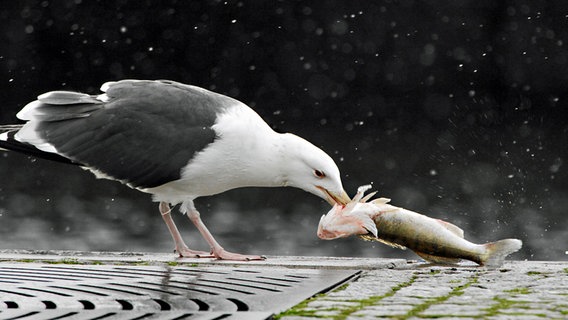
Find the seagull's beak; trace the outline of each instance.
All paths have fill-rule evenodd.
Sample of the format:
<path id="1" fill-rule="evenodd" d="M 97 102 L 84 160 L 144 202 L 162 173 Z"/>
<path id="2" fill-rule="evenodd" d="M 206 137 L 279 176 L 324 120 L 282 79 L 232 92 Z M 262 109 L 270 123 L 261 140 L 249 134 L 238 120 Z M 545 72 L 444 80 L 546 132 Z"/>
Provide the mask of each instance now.
<path id="1" fill-rule="evenodd" d="M 352 200 L 351 199 L 343 189 L 339 192 L 335 192 L 331 191 L 319 186 L 316 187 L 319 189 L 323 192 L 324 195 L 326 200 L 333 206 L 336 204 L 343 206 L 350 202 Z"/>

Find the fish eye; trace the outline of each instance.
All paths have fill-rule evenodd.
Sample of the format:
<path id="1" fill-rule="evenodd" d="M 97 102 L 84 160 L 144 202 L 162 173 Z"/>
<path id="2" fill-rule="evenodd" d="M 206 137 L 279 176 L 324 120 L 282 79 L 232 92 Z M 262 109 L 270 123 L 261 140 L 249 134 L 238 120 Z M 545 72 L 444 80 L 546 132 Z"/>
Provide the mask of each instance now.
<path id="1" fill-rule="evenodd" d="M 325 173 L 322 171 L 315 169 L 317 170 L 313 170 L 315 171 L 313 172 L 315 176 L 319 178 L 323 178 L 326 177 Z"/>

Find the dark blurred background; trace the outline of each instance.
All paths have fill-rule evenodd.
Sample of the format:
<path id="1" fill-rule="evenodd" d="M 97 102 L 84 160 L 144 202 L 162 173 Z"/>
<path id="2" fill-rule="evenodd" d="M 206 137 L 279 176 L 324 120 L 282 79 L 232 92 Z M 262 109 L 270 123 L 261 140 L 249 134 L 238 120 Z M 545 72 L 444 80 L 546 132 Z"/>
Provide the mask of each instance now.
<path id="1" fill-rule="evenodd" d="M 176 80 L 226 94 L 251 106 L 277 131 L 297 133 L 327 151 L 339 163 L 345 188 L 352 196 L 359 185 L 371 183 L 381 196 L 392 198 L 393 204 L 458 224 L 472 242 L 485 242 L 507 237 L 522 238 L 525 247 L 512 258 L 538 260 L 566 260 L 568 247 L 568 189 L 566 164 L 568 135 L 568 1 L 516 1 L 472 0 L 444 1 L 91 1 L 73 0 L 43 1 L 4 1 L 0 6 L 0 124 L 18 123 L 14 113 L 45 91 L 67 89 L 96 94 L 102 82 L 127 78 Z M 151 197 L 111 181 L 98 180 L 79 168 L 0 151 L 0 249 L 57 249 L 171 252 L 173 244 Z M 197 204 L 207 225 L 227 249 L 259 254 L 391 257 L 415 257 L 412 253 L 354 239 L 322 241 L 315 236 L 319 217 L 330 209 L 326 202 L 304 192 L 288 188 L 272 189 L 248 188 L 197 200 Z M 187 220 L 178 213 L 175 217 L 188 243 L 203 250 L 207 247 Z"/>

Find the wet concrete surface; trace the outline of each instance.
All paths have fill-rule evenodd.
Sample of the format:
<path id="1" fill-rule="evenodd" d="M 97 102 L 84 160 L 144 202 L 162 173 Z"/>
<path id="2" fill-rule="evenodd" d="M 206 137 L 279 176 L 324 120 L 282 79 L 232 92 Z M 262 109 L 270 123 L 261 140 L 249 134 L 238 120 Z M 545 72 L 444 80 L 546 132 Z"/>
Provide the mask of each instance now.
<path id="1" fill-rule="evenodd" d="M 307 257 L 270 256 L 264 261 L 236 262 L 201 259 L 178 258 L 173 254 L 143 253 L 8 250 L 0 252 L 0 265 L 45 266 L 127 266 L 152 269 L 173 268 L 200 270 L 221 269 L 227 271 L 230 277 L 231 270 L 248 270 L 252 272 L 284 270 L 286 274 L 316 274 L 320 272 L 346 271 L 345 275 L 333 278 L 327 285 L 314 291 L 312 297 L 304 292 L 303 302 L 283 309 L 251 310 L 245 318 L 252 319 L 278 318 L 291 320 L 311 318 L 342 319 L 358 319 L 385 318 L 408 319 L 430 318 L 447 319 L 564 319 L 568 317 L 568 261 L 506 261 L 502 267 L 492 269 L 480 267 L 472 263 L 465 263 L 455 266 L 439 266 L 417 261 L 399 259 L 369 258 Z M 186 313 L 181 309 L 174 312 L 162 313 L 159 318 L 174 318 L 185 315 L 190 319 L 212 319 L 219 316 L 236 319 L 243 317 L 243 311 L 218 313 L 214 310 Z M 8 305 L 0 305 L 0 318 L 6 314 Z"/>
<path id="2" fill-rule="evenodd" d="M 371 319 L 382 318 L 405 319 L 547 319 L 568 319 L 568 261 L 507 261 L 501 268 L 489 269 L 472 265 L 461 265 L 456 267 L 436 266 L 424 263 L 411 262 L 402 267 L 364 271 L 361 276 L 346 287 L 315 298 L 283 314 L 281 319 L 327 318 L 332 319 Z"/>

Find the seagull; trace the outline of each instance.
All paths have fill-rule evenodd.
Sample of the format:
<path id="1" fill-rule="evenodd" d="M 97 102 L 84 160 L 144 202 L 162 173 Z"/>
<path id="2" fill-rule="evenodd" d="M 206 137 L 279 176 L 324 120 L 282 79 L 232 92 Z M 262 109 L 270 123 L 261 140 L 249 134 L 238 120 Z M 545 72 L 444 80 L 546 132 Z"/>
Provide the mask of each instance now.
<path id="1" fill-rule="evenodd" d="M 238 254 L 225 250 L 215 239 L 203 222 L 194 204 L 195 198 L 218 194 L 231 189 L 243 187 L 296 187 L 325 199 L 332 205 L 349 203 L 350 199 L 343 188 L 338 167 L 329 155 L 303 138 L 290 133 L 277 133 L 252 109 L 238 100 L 195 86 L 167 80 L 122 80 L 103 84 L 98 95 L 67 91 L 52 91 L 41 95 L 15 115 L 26 123 L 0 126 L 0 149 L 20 152 L 41 158 L 77 165 L 92 172 L 96 177 L 114 180 L 145 193 L 151 194 L 175 243 L 175 251 L 182 257 L 206 257 L 224 260 L 263 260 L 263 256 Z M 192 250 L 185 244 L 171 216 L 171 208 L 176 205 L 187 216 L 210 246 L 210 251 Z"/>

